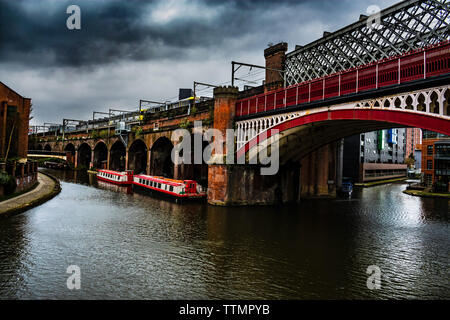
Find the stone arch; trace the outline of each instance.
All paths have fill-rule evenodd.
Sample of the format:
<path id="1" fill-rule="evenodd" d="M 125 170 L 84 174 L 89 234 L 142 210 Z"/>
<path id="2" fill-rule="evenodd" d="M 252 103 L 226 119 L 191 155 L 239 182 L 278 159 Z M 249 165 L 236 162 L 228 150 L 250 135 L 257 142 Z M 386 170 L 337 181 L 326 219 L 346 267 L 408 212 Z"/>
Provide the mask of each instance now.
<path id="1" fill-rule="evenodd" d="M 136 139 L 130 146 L 128 150 L 128 169 L 133 170 L 135 174 L 146 173 L 147 171 L 147 163 L 148 149 L 146 143 L 141 139 Z"/>
<path id="2" fill-rule="evenodd" d="M 52 151 L 52 149 L 50 145 L 50 144 L 47 143 L 44 147 L 44 150 L 47 151 Z"/>
<path id="3" fill-rule="evenodd" d="M 76 151 L 75 147 L 72 143 L 68 143 L 64 148 L 64 151 L 70 152 L 74 155 L 75 155 L 75 151 Z"/>
<path id="4" fill-rule="evenodd" d="M 92 151 L 90 145 L 86 143 L 82 143 L 78 148 L 77 153 L 77 167 L 82 167 L 89 169 L 91 161 Z"/>
<path id="5" fill-rule="evenodd" d="M 36 150 L 40 150 L 39 151 L 43 150 L 43 148 L 42 144 L 38 144 L 36 147 Z"/>
<path id="6" fill-rule="evenodd" d="M 385 99 L 383 106 L 384 108 L 388 108 L 392 105 L 390 105 L 390 100 L 389 99 Z"/>
<path id="7" fill-rule="evenodd" d="M 74 163 L 75 161 L 75 151 L 76 151 L 75 147 L 72 143 L 68 143 L 64 148 L 64 151 L 69 152 L 70 152 L 70 158 L 66 159 L 69 161 L 67 162 Z"/>
<path id="8" fill-rule="evenodd" d="M 94 151 L 93 166 L 96 168 L 102 169 L 106 169 L 107 167 L 108 149 L 106 144 L 103 140 L 99 140 L 94 147 Z"/>
<path id="9" fill-rule="evenodd" d="M 125 146 L 120 140 L 116 140 L 112 145 L 110 149 L 109 169 L 117 171 L 123 171 L 125 170 L 126 162 L 126 150 Z"/>
<path id="10" fill-rule="evenodd" d="M 171 153 L 174 146 L 172 142 L 166 137 L 159 137 L 151 147 L 151 166 L 150 170 L 152 175 L 163 176 L 169 178 L 174 178 L 174 165 L 171 158 Z"/>
<path id="11" fill-rule="evenodd" d="M 394 100 L 394 104 L 395 108 L 401 108 L 401 101 L 400 97 L 398 97 Z"/>

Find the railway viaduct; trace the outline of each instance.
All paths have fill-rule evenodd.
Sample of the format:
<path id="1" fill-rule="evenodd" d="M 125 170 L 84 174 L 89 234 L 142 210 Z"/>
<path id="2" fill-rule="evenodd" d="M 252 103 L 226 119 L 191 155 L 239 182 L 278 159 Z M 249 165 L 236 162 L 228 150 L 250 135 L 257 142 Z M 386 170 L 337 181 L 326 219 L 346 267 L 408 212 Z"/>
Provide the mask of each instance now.
<path id="1" fill-rule="evenodd" d="M 214 99 L 197 106 L 196 114 L 188 114 L 186 110 L 177 115 L 166 112 L 157 113 L 128 135 L 126 145 L 110 131 L 108 136 L 99 137 L 91 130 L 67 134 L 63 142 L 60 136 L 36 136 L 30 140 L 30 149 L 38 149 L 71 152 L 76 166 L 106 167 L 115 170 L 131 169 L 140 172 L 183 179 L 193 178 L 208 185 L 208 202 L 217 205 L 245 205 L 297 201 L 305 197 L 334 196 L 341 180 L 342 154 L 342 138 L 359 133 L 390 128 L 418 127 L 450 135 L 450 118 L 449 101 L 450 95 L 449 4 L 448 0 L 411 0 L 402 2 L 380 12 L 378 25 L 374 27 L 369 23 L 370 17 L 363 16 L 356 22 L 333 33 L 325 32 L 323 37 L 305 46 L 296 46 L 294 51 L 287 53 L 287 43 L 280 43 L 264 50 L 266 61 L 266 79 L 264 85 L 241 92 L 235 87 L 217 87 L 214 91 Z M 203 131 L 212 126 L 225 136 L 226 130 L 232 128 L 237 130 L 235 159 L 245 159 L 243 164 L 225 164 L 215 161 L 226 156 L 226 144 L 222 154 L 214 154 L 213 159 L 200 165 L 173 165 L 170 159 L 170 152 L 174 145 L 171 135 L 176 128 L 192 128 L 192 123 L 197 120 L 203 121 Z M 261 163 L 250 164 L 251 156 L 262 151 L 271 154 L 276 146 L 279 150 L 279 169 L 275 175 L 260 175 Z"/>

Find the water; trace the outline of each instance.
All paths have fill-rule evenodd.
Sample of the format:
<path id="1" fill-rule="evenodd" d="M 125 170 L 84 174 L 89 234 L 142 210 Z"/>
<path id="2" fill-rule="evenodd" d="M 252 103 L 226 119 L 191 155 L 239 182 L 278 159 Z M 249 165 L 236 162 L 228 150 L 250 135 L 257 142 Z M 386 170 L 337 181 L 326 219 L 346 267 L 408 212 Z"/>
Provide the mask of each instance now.
<path id="1" fill-rule="evenodd" d="M 97 185 L 94 177 L 78 172 L 75 183 L 74 173 L 53 171 L 63 179 L 61 193 L 50 201 L 21 215 L 0 219 L 0 299 L 44 298 L 49 299 L 315 299 L 382 299 L 393 298 L 450 299 L 449 276 L 449 201 L 413 197 L 403 194 L 406 184 L 394 184 L 375 187 L 355 192 L 352 199 L 303 201 L 299 206 L 220 208 L 197 203 L 180 205 L 174 203 L 139 195 L 105 189 L 105 184 Z M 382 271 L 381 290 L 369 290 L 366 285 L 367 277 L 366 270 L 369 265 L 378 265 Z M 65 272 L 69 265 L 78 265 L 81 270 L 81 290 L 68 290 L 66 284 L 69 275 Z"/>

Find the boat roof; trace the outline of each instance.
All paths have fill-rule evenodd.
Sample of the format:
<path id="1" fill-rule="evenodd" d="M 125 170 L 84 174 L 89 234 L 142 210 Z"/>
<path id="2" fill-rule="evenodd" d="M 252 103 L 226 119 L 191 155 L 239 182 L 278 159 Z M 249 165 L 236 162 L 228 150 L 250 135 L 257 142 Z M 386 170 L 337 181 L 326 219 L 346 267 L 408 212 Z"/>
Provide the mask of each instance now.
<path id="1" fill-rule="evenodd" d="M 125 172 L 121 172 L 112 170 L 108 170 L 100 169 L 102 170 L 98 170 L 98 172 L 102 172 L 107 173 L 119 175 L 124 175 L 127 173 Z"/>
<path id="2" fill-rule="evenodd" d="M 171 179 L 158 176 L 140 175 L 135 175 L 135 177 L 142 178 L 148 180 L 156 181 L 157 182 L 166 184 L 174 186 L 177 186 L 184 185 L 184 181 L 180 180 Z"/>

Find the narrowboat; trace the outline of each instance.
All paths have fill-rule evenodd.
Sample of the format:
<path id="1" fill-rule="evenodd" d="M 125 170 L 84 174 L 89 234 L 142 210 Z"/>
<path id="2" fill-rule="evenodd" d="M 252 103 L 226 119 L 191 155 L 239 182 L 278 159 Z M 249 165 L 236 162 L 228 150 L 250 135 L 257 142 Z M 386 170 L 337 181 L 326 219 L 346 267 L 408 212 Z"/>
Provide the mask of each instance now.
<path id="1" fill-rule="evenodd" d="M 204 191 L 202 186 L 195 181 L 191 180 L 178 180 L 170 179 L 162 177 L 155 176 L 141 175 L 135 175 L 133 179 L 133 188 L 137 191 L 146 191 L 155 193 L 159 193 L 162 195 L 166 195 L 172 197 L 176 199 L 200 199 L 206 197 L 206 192 Z"/>
<path id="2" fill-rule="evenodd" d="M 127 171 L 121 172 L 110 170 L 99 170 L 97 174 L 97 178 L 100 180 L 105 181 L 111 183 L 122 185 L 131 185 L 133 182 L 133 171 Z"/>

